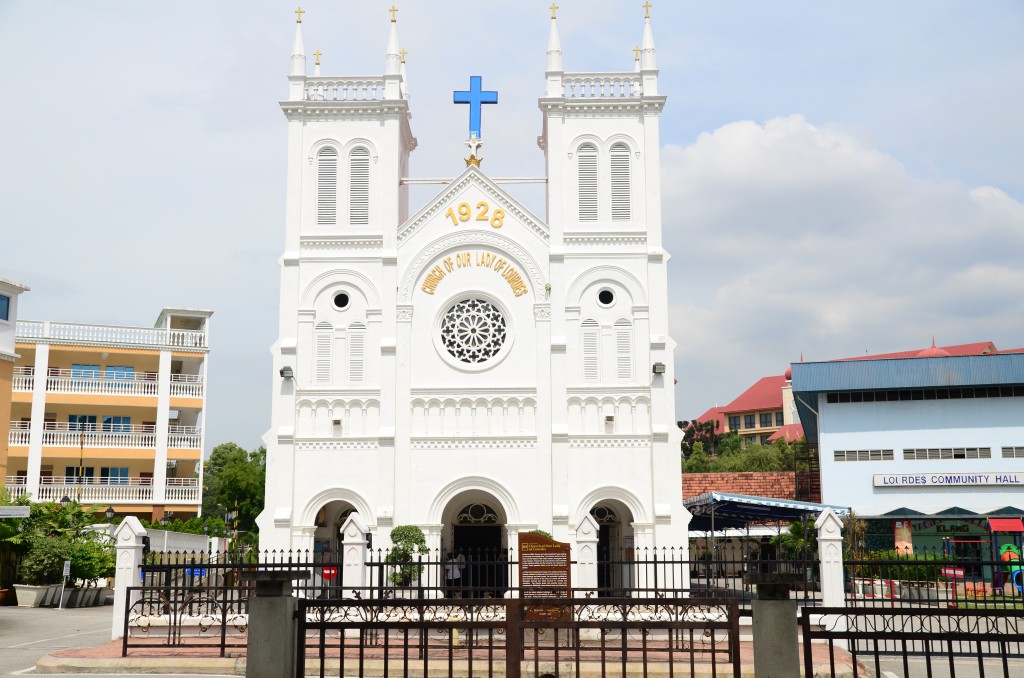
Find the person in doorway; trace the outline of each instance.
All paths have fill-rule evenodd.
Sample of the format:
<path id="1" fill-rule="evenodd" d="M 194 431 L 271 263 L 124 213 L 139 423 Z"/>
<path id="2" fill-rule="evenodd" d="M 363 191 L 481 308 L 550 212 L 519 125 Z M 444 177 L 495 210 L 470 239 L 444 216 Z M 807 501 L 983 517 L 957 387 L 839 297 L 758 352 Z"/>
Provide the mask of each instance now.
<path id="1" fill-rule="evenodd" d="M 446 557 L 444 568 L 445 572 L 445 577 L 446 595 L 449 597 L 461 597 L 460 589 L 461 585 L 463 562 L 450 551 Z"/>

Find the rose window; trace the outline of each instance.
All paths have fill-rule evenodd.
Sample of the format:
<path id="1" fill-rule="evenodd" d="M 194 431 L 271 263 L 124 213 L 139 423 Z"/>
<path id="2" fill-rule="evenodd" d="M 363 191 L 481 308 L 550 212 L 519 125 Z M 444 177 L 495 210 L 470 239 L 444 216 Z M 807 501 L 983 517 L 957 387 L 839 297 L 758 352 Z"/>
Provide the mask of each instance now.
<path id="1" fill-rule="evenodd" d="M 504 317 L 496 307 L 487 301 L 479 299 L 469 299 L 455 303 L 444 315 L 441 322 L 441 340 L 448 353 L 461 362 L 473 364 L 485 362 L 498 354 L 506 339 L 506 322 Z"/>

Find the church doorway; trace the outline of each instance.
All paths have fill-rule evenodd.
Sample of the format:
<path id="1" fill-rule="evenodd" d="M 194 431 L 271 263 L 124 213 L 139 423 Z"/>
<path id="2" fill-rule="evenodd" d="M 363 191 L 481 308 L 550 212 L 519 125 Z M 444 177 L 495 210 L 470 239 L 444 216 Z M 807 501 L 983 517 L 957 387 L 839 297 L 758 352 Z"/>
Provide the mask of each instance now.
<path id="1" fill-rule="evenodd" d="M 450 504 L 451 512 L 445 518 L 450 528 L 450 538 L 442 541 L 446 578 L 445 586 L 450 593 L 468 597 L 501 597 L 507 589 L 508 575 L 507 547 L 505 543 L 504 513 L 496 502 L 489 496 L 458 498 Z M 453 581 L 456 573 L 458 581 Z"/>
<path id="2" fill-rule="evenodd" d="M 317 563 L 336 563 L 340 560 L 341 546 L 341 529 L 345 522 L 356 509 L 348 502 L 338 501 L 333 501 L 320 508 L 316 516 L 313 549 L 313 561 Z"/>
<path id="3" fill-rule="evenodd" d="M 598 596 L 626 596 L 633 585 L 633 564 L 635 559 L 631 512 L 620 502 L 609 500 L 600 502 L 591 509 L 590 513 L 598 525 L 597 564 Z"/>

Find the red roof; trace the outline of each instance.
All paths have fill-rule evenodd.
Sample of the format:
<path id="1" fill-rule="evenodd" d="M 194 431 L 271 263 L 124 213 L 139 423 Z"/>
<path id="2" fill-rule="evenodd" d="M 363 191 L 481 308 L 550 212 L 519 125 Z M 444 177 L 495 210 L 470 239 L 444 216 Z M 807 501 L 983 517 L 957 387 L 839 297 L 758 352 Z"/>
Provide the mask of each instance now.
<path id="1" fill-rule="evenodd" d="M 988 341 L 965 344 L 939 347 L 930 347 L 940 349 L 950 356 L 979 356 L 999 352 L 993 343 Z M 921 356 L 923 349 L 913 349 L 913 350 L 890 353 L 860 356 L 837 359 L 837 361 L 868 360 L 912 358 L 929 356 Z"/>
<path id="2" fill-rule="evenodd" d="M 786 424 L 768 438 L 768 442 L 773 442 L 778 439 L 783 438 L 788 442 L 792 442 L 798 440 L 804 436 L 804 430 L 802 425 L 798 423 L 794 424 Z"/>
<path id="3" fill-rule="evenodd" d="M 776 375 L 762 378 L 750 387 L 728 405 L 721 409 L 725 412 L 737 412 L 759 410 L 782 409 L 782 389 L 786 383 L 785 375 Z"/>
<path id="4" fill-rule="evenodd" d="M 1024 533 L 1024 521 L 1020 518 L 988 518 L 989 532 L 1003 532 Z"/>
<path id="5" fill-rule="evenodd" d="M 711 408 L 696 420 L 699 423 L 703 423 L 710 420 L 716 420 L 718 423 L 718 430 L 724 432 L 725 423 L 724 420 L 724 408 L 718 407 Z"/>

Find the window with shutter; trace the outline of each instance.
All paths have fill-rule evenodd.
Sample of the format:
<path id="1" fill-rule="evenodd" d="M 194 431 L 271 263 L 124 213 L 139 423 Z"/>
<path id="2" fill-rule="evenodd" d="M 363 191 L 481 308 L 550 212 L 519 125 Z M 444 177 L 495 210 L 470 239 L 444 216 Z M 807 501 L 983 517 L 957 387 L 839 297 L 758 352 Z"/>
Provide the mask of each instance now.
<path id="1" fill-rule="evenodd" d="M 332 378 L 332 357 L 333 327 L 328 323 L 322 322 L 316 324 L 314 331 L 315 370 L 314 378 L 317 383 L 330 383 Z"/>
<path id="2" fill-rule="evenodd" d="M 365 148 L 356 148 L 351 152 L 349 160 L 350 177 L 349 190 L 349 225 L 368 225 L 369 221 L 369 164 L 370 160 L 369 151 Z"/>
<path id="3" fill-rule="evenodd" d="M 349 358 L 349 381 L 353 383 L 362 382 L 364 379 L 364 355 L 365 337 L 366 329 L 364 324 L 360 323 L 354 323 L 349 327 L 348 336 Z"/>
<path id="4" fill-rule="evenodd" d="M 629 221 L 631 217 L 630 152 L 628 146 L 623 143 L 617 143 L 612 146 L 610 153 L 611 171 L 611 215 L 613 221 Z"/>
<path id="5" fill-rule="evenodd" d="M 621 319 L 615 322 L 616 362 L 616 367 L 617 379 L 620 381 L 630 381 L 632 378 L 632 327 L 630 321 L 625 319 Z"/>
<path id="6" fill-rule="evenodd" d="M 337 176 L 338 154 L 334 148 L 326 147 L 320 150 L 317 155 L 317 225 L 336 225 L 337 203 Z"/>
<path id="7" fill-rule="evenodd" d="M 585 144 L 580 146 L 577 152 L 578 176 L 579 221 L 596 221 L 598 217 L 598 177 L 597 148 L 591 144 Z"/>
<path id="8" fill-rule="evenodd" d="M 583 379 L 586 382 L 596 382 L 600 380 L 599 352 L 600 328 L 597 322 L 593 320 L 585 320 L 582 324 Z"/>

